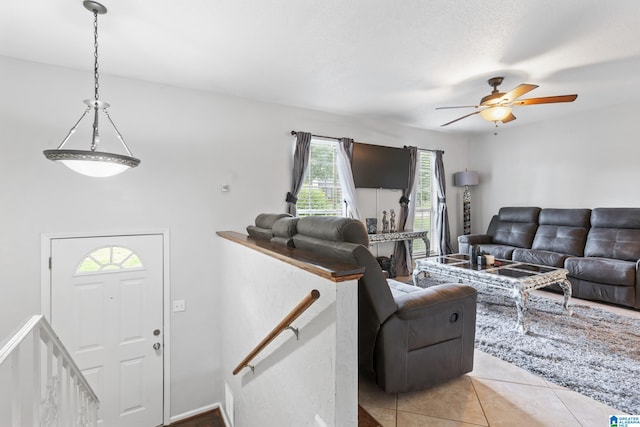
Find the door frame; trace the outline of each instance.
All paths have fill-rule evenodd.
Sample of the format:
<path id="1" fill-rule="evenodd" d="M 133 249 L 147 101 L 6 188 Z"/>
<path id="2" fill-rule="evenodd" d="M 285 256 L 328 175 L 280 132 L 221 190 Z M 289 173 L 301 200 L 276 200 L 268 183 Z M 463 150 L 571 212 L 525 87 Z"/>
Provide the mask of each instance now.
<path id="1" fill-rule="evenodd" d="M 41 233 L 41 312 L 50 322 L 51 314 L 51 273 L 49 262 L 51 256 L 52 240 L 57 239 L 67 239 L 101 237 L 106 237 L 158 235 L 163 236 L 163 307 L 162 311 L 163 315 L 164 344 L 163 359 L 163 425 L 170 421 L 170 360 L 171 348 L 170 329 L 171 309 L 170 264 L 169 260 L 170 248 L 170 234 L 168 228 L 159 230 L 154 230 L 119 232 L 67 232 Z"/>

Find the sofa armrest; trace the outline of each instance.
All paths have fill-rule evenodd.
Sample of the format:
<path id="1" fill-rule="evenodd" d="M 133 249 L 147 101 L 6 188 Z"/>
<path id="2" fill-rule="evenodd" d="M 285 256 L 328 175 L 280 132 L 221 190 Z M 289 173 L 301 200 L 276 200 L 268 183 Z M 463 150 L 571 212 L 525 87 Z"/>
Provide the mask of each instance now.
<path id="1" fill-rule="evenodd" d="M 473 360 L 476 318 L 477 291 L 471 286 L 455 284 L 445 284 L 422 289 L 396 297 L 398 311 L 388 318 L 381 327 L 376 343 L 375 371 L 378 384 L 387 392 L 413 391 L 438 384 L 473 370 Z"/>
<path id="2" fill-rule="evenodd" d="M 478 244 L 492 244 L 493 240 L 492 236 L 487 234 L 471 234 L 469 235 L 462 235 L 458 236 L 458 240 L 459 252 L 462 253 L 468 254 L 471 245 Z"/>
<path id="3" fill-rule="evenodd" d="M 477 290 L 470 286 L 458 284 L 445 284 L 438 285 L 396 297 L 395 300 L 398 308 L 396 313 L 397 317 L 403 320 L 413 320 L 429 316 L 433 314 L 432 309 L 436 306 L 473 298 L 475 303 L 477 296 Z"/>

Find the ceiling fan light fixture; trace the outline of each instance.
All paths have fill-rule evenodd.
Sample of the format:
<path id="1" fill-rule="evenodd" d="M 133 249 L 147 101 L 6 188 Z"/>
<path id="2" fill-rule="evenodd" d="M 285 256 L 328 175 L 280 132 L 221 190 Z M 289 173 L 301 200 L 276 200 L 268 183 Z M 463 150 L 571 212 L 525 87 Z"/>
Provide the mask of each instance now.
<path id="1" fill-rule="evenodd" d="M 484 120 L 492 122 L 502 121 L 510 115 L 512 111 L 511 107 L 503 106 L 497 106 L 491 107 L 480 111 L 480 114 Z"/>
<path id="2" fill-rule="evenodd" d="M 136 166 L 140 163 L 139 159 L 133 157 L 122 136 L 116 127 L 108 112 L 109 104 L 99 100 L 98 45 L 98 14 L 104 14 L 108 11 L 102 4 L 90 0 L 86 0 L 82 2 L 86 9 L 93 13 L 94 17 L 94 99 L 84 101 L 87 107 L 81 116 L 68 133 L 60 145 L 55 149 L 42 151 L 47 159 L 61 163 L 77 173 L 93 177 L 107 177 L 116 175 Z M 114 131 L 118 140 L 122 145 L 127 155 L 97 151 L 100 140 L 99 123 L 99 112 L 104 114 Z M 65 149 L 63 148 L 86 115 L 92 110 L 93 114 L 92 135 L 90 150 Z"/>

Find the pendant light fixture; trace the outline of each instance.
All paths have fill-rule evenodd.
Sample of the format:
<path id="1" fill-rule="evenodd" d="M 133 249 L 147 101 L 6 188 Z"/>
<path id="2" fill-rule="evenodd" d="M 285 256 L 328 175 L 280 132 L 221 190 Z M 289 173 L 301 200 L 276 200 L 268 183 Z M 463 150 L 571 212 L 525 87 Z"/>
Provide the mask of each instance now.
<path id="1" fill-rule="evenodd" d="M 133 157 L 122 136 L 116 127 L 108 112 L 109 104 L 99 100 L 98 45 L 98 14 L 104 14 L 108 11 L 103 5 L 94 1 L 86 0 L 82 2 L 86 9 L 93 13 L 94 17 L 94 99 L 83 100 L 87 107 L 80 118 L 73 126 L 57 149 L 44 150 L 45 157 L 50 160 L 59 162 L 73 170 L 84 175 L 95 177 L 106 177 L 116 175 L 130 168 L 137 167 L 141 160 Z M 85 116 L 93 109 L 93 119 L 91 144 L 89 150 L 66 149 L 64 147 Z M 98 151 L 98 144 L 100 143 L 99 118 L 101 111 L 115 132 L 116 136 L 126 151 L 127 155 Z"/>

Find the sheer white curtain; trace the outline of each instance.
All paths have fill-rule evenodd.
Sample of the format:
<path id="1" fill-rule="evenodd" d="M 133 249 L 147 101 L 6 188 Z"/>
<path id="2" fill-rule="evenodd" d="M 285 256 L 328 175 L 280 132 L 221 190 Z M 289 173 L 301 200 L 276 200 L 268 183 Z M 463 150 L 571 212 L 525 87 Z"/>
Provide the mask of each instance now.
<path id="1" fill-rule="evenodd" d="M 347 138 L 340 138 L 338 145 L 337 156 L 336 160 L 338 171 L 338 177 L 342 191 L 343 197 L 347 204 L 347 215 L 353 218 L 360 220 L 360 215 L 358 211 L 357 205 L 355 188 L 351 166 L 351 162 L 353 146 L 353 139 Z"/>
<path id="2" fill-rule="evenodd" d="M 418 171 L 419 165 L 418 165 L 414 173 L 414 184 L 411 192 L 409 196 L 410 202 L 408 206 L 408 212 L 406 224 L 405 229 L 409 228 L 414 229 L 416 207 L 417 185 L 415 185 L 415 179 L 418 175 Z M 412 268 L 412 257 L 410 241 L 407 240 L 403 241 L 405 247 L 405 251 L 406 265 L 409 270 Z"/>

